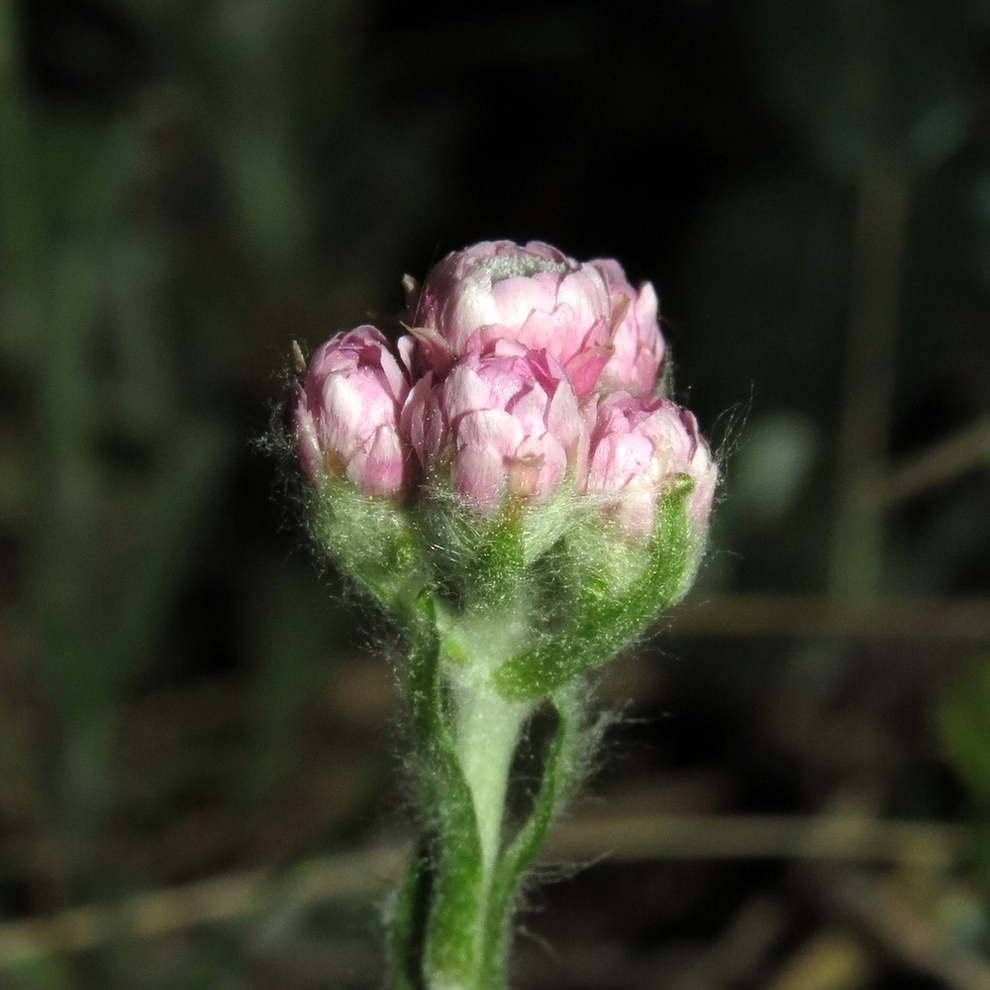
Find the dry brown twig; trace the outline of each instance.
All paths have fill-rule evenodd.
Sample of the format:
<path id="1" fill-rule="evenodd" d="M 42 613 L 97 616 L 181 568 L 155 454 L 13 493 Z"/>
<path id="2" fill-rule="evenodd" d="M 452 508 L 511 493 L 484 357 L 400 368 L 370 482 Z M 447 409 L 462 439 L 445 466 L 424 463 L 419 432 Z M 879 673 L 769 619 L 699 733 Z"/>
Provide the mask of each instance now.
<path id="1" fill-rule="evenodd" d="M 130 897 L 115 907 L 82 906 L 45 919 L 29 919 L 0 925 L 0 968 L 43 958 L 59 951 L 77 951 L 104 943 L 121 934 L 122 925 L 131 936 L 151 938 L 191 928 L 261 914 L 267 907 L 299 907 L 337 900 L 379 896 L 396 880 L 406 855 L 405 847 L 393 846 L 308 860 L 278 877 L 265 870 L 246 871 Z M 849 817 L 755 816 L 660 816 L 575 820 L 562 826 L 547 845 L 545 857 L 589 862 L 595 859 L 646 861 L 673 858 L 769 858 L 892 863 L 903 858 L 908 850 L 924 849 L 939 864 L 955 859 L 962 835 L 956 827 Z"/>
<path id="2" fill-rule="evenodd" d="M 673 611 L 666 631 L 674 635 L 748 637 L 798 637 L 843 636 L 874 640 L 909 640 L 937 642 L 984 643 L 990 641 L 990 600 L 980 597 L 950 599 L 915 596 L 878 596 L 861 605 L 820 595 L 731 594 L 689 599 Z"/>
<path id="3" fill-rule="evenodd" d="M 884 877 L 871 875 L 864 871 L 844 867 L 826 872 L 818 871 L 812 874 L 812 884 L 824 902 L 833 910 L 850 919 L 879 942 L 896 958 L 904 960 L 916 968 L 941 978 L 952 990 L 990 990 L 990 967 L 985 960 L 971 952 L 944 943 L 936 926 L 916 914 Z"/>
<path id="4" fill-rule="evenodd" d="M 886 484 L 884 494 L 888 504 L 893 504 L 921 494 L 949 481 L 974 468 L 990 465 L 990 415 L 979 419 L 946 438 L 905 460 L 891 471 Z"/>

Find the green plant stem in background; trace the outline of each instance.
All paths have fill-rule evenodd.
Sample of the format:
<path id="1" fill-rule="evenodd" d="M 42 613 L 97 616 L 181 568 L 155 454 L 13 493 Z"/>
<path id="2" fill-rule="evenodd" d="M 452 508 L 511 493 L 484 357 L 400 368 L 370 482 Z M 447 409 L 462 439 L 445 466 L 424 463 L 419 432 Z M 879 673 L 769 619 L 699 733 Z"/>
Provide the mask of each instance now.
<path id="1" fill-rule="evenodd" d="M 913 187 L 911 171 L 899 161 L 868 162 L 862 169 L 853 246 L 850 312 L 846 349 L 844 392 L 837 467 L 838 486 L 831 580 L 833 593 L 845 597 L 876 593 L 879 582 L 885 502 L 883 496 L 893 399 L 895 356 L 903 283 L 904 257 Z"/>
<path id="2" fill-rule="evenodd" d="M 0 157 L 0 249 L 4 264 L 5 293 L 16 290 L 18 298 L 6 297 L 4 319 L 0 323 L 0 339 L 7 345 L 15 345 L 25 337 L 7 325 L 11 319 L 36 320 L 37 315 L 28 304 L 41 301 L 44 284 L 44 264 L 46 256 L 46 214 L 41 208 L 35 135 L 21 97 L 20 31 L 14 5 L 6 0 L 0 0 L 0 148 L 4 149 Z"/>

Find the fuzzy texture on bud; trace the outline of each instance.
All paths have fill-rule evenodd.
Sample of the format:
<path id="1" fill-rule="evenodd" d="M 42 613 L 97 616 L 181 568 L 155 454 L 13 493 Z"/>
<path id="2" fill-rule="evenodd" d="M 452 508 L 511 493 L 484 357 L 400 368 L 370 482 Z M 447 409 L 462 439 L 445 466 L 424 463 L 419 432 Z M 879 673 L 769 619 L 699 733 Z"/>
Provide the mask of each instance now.
<path id="1" fill-rule="evenodd" d="M 488 354 L 470 352 L 453 367 L 442 381 L 436 382 L 431 371 L 418 381 L 411 391 L 402 416 L 403 427 L 431 484 L 448 485 L 475 510 L 486 514 L 496 509 L 507 496 L 519 502 L 539 501 L 559 488 L 568 471 L 583 473 L 587 441 L 585 421 L 564 370 L 546 350 L 530 350 L 514 340 L 497 340 Z"/>
<path id="2" fill-rule="evenodd" d="M 302 381 L 297 385 L 294 415 L 296 445 L 303 468 L 311 483 L 319 485 L 328 480 L 346 478 L 367 496 L 394 496 L 402 492 L 408 480 L 408 459 L 398 430 L 400 411 L 410 387 L 384 336 L 372 326 L 363 326 L 334 336 L 314 352 Z"/>
<path id="3" fill-rule="evenodd" d="M 642 398 L 618 391 L 606 397 L 594 408 L 595 418 L 591 434 L 586 489 L 588 494 L 600 498 L 603 511 L 614 520 L 627 538 L 634 540 L 648 539 L 652 533 L 657 502 L 678 475 L 689 475 L 694 486 L 687 504 L 688 521 L 697 541 L 703 542 L 711 509 L 717 477 L 717 468 L 704 441 L 700 436 L 694 416 L 665 398 Z"/>

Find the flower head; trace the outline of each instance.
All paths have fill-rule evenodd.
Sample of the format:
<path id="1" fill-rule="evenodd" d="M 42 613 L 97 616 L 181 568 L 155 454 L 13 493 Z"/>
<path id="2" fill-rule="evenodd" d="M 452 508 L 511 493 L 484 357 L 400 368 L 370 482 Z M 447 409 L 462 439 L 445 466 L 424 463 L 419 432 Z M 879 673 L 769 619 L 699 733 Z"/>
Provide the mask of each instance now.
<path id="1" fill-rule="evenodd" d="M 294 391 L 295 442 L 303 470 L 316 489 L 308 504 L 310 533 L 322 547 L 422 645 L 434 643 L 438 665 L 468 665 L 505 701 L 535 703 L 602 664 L 686 593 L 697 571 L 705 544 L 718 470 L 691 414 L 656 392 L 664 350 L 652 285 L 632 286 L 617 261 L 603 259 L 580 263 L 544 243 L 483 242 L 443 258 L 421 286 L 406 277 L 408 335 L 398 340 L 398 358 L 382 334 L 370 325 L 336 335 L 316 351 Z"/>
<path id="2" fill-rule="evenodd" d="M 363 326 L 334 336 L 314 352 L 301 383 L 297 386 L 294 414 L 296 444 L 303 468 L 310 481 L 318 485 L 327 479 L 346 478 L 366 495 L 389 496 L 399 493 L 407 482 L 407 459 L 398 429 L 399 413 L 409 391 L 408 383 L 384 336 L 372 326 Z"/>
<path id="3" fill-rule="evenodd" d="M 484 513 L 495 510 L 507 496 L 521 502 L 538 501 L 558 488 L 569 470 L 580 472 L 586 452 L 585 423 L 564 370 L 546 350 L 530 350 L 514 340 L 497 340 L 489 353 L 470 352 L 453 366 L 446 377 L 438 383 L 430 371 L 414 385 L 403 412 L 402 425 L 430 480 L 446 483 L 474 509 Z"/>
<path id="4" fill-rule="evenodd" d="M 627 390 L 635 394 L 651 394 L 665 348 L 657 320 L 657 297 L 649 282 L 636 291 L 628 282 L 620 264 L 607 258 L 581 264 L 540 241 L 521 246 L 509 241 L 484 242 L 449 255 L 433 268 L 419 293 L 411 293 L 408 319 L 413 331 L 399 344 L 409 367 L 423 367 L 442 377 L 458 359 L 471 352 L 487 353 L 498 340 L 512 339 L 533 350 L 545 350 L 562 365 L 579 399 L 595 391 Z"/>
<path id="5" fill-rule="evenodd" d="M 515 340 L 530 350 L 546 350 L 565 370 L 578 397 L 589 394 L 610 355 L 609 339 L 611 306 L 608 287 L 601 271 L 593 265 L 581 264 L 542 242 L 531 242 L 523 247 L 508 241 L 484 242 L 447 256 L 429 274 L 409 316 L 419 356 L 425 366 L 439 375 L 445 374 L 457 359 L 471 352 L 487 352 L 499 339 Z"/>
<path id="6" fill-rule="evenodd" d="M 717 480 L 717 469 L 704 442 L 700 437 L 694 415 L 664 398 L 645 399 L 619 391 L 606 397 L 597 407 L 590 443 L 586 489 L 589 494 L 600 497 L 604 511 L 617 522 L 624 535 L 635 540 L 647 538 L 652 534 L 657 500 L 668 491 L 679 475 L 689 476 L 694 486 L 687 503 L 688 522 L 697 542 L 703 543 Z"/>

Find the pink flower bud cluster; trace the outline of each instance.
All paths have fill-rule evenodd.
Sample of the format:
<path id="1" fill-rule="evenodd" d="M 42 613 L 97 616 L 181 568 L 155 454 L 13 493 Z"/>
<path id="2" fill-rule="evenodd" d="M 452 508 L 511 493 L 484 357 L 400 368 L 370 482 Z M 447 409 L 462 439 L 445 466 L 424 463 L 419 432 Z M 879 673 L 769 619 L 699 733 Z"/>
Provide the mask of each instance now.
<path id="1" fill-rule="evenodd" d="M 516 504 L 538 504 L 565 485 L 610 516 L 633 538 L 650 535 L 656 502 L 678 475 L 688 474 L 695 483 L 688 510 L 702 530 L 711 507 L 717 472 L 692 415 L 654 392 L 664 353 L 655 292 L 649 283 L 633 289 L 615 260 L 578 263 L 545 243 L 483 242 L 447 256 L 431 271 L 420 291 L 412 291 L 406 320 L 410 333 L 398 342 L 398 361 L 380 332 L 367 326 L 334 337 L 316 351 L 298 388 L 295 415 L 297 445 L 305 472 L 312 482 L 344 477 L 369 496 L 408 497 L 421 485 L 454 491 L 472 511 L 488 515 L 509 500 Z"/>

